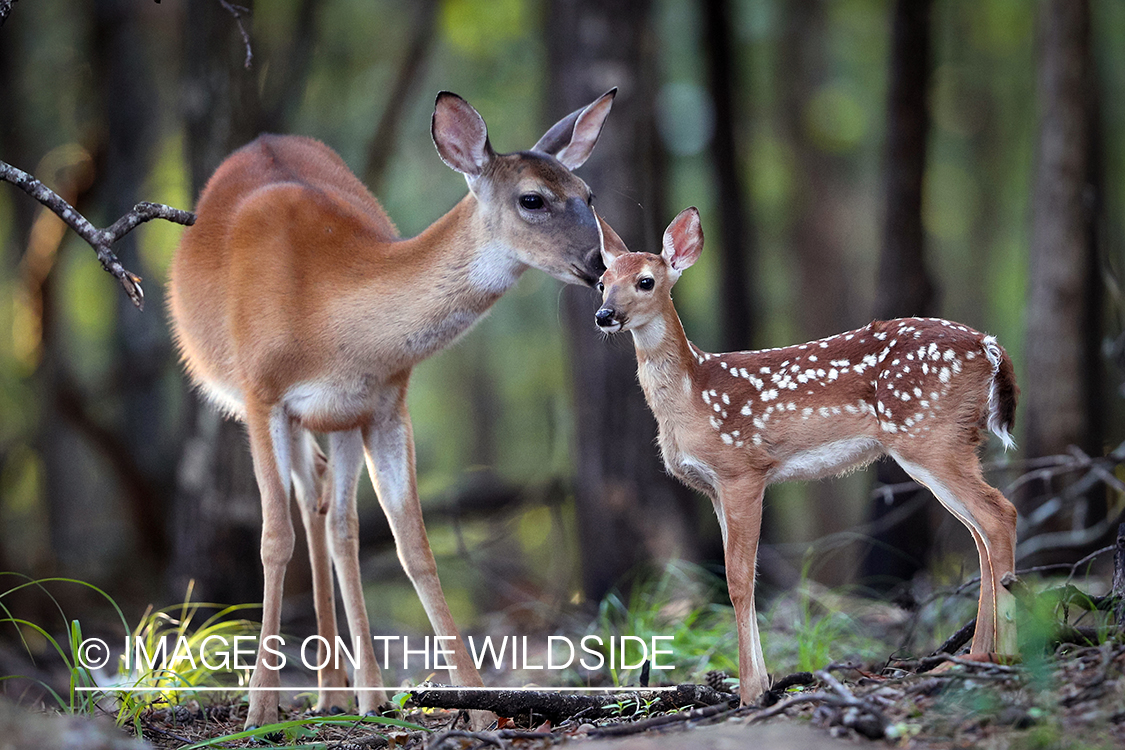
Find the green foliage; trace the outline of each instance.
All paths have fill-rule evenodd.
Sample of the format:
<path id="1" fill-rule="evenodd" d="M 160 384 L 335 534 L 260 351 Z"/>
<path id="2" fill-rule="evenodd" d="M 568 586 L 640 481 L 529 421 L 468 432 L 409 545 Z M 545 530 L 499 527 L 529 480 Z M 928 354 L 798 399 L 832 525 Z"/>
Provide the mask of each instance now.
<path id="1" fill-rule="evenodd" d="M 630 720 L 639 720 L 647 717 L 651 714 L 652 706 L 656 703 L 658 699 L 644 699 L 637 696 L 632 698 L 622 698 L 617 701 L 605 704 L 604 708 L 612 710 L 617 717 Z"/>
<path id="2" fill-rule="evenodd" d="M 863 623 L 847 611 L 853 602 L 842 592 L 825 590 L 810 577 L 814 559 L 812 554 L 806 556 L 800 584 L 792 595 L 779 597 L 774 603 L 760 628 L 765 658 L 771 673 L 780 674 L 801 671 L 812 672 L 823 668 L 834 661 L 841 661 L 853 658 L 878 659 L 887 657 L 887 644 L 866 633 Z"/>
<path id="3" fill-rule="evenodd" d="M 232 675 L 239 686 L 247 684 L 249 670 L 217 672 L 199 660 L 176 660 L 178 643 L 188 650 L 189 655 L 212 657 L 236 635 L 256 635 L 258 626 L 245 620 L 229 620 L 230 615 L 254 605 L 223 606 L 190 602 L 191 586 L 182 604 L 158 610 L 149 609 L 134 629 L 129 629 L 125 616 L 113 598 L 99 588 L 83 581 L 66 578 L 31 579 L 20 574 L 4 573 L 21 581 L 0 593 L 0 625 L 13 624 L 19 641 L 34 661 L 40 648 L 32 644 L 32 638 L 45 646 L 62 660 L 69 675 L 68 690 L 62 695 L 46 682 L 36 680 L 65 713 L 93 713 L 107 700 L 115 705 L 117 724 L 138 723 L 141 711 L 150 706 L 179 704 L 186 695 L 178 688 L 229 685 Z M 136 659 L 137 650 L 133 652 L 130 667 L 126 668 L 123 656 L 116 664 L 115 677 L 96 676 L 86 665 L 100 656 L 101 651 L 86 651 L 86 638 L 79 620 L 68 620 L 57 598 L 47 589 L 47 584 L 66 584 L 86 588 L 103 598 L 115 612 L 124 632 L 149 655 L 163 654 L 159 660 Z M 65 638 L 57 638 L 47 626 L 15 616 L 4 600 L 17 592 L 29 588 L 39 590 L 56 607 L 65 632 Z M 218 610 L 199 624 L 195 624 L 201 612 L 208 609 Z M 14 679 L 19 675 L 9 675 L 0 680 Z M 166 643 L 163 652 L 158 645 L 162 640 Z M 182 667 L 181 661 L 187 661 L 190 666 Z"/>
<path id="4" fill-rule="evenodd" d="M 261 625 L 244 619 L 230 619 L 234 613 L 259 607 L 251 604 L 228 606 L 191 601 L 192 581 L 181 604 L 155 610 L 150 607 L 132 632 L 131 643 L 139 644 L 146 654 L 156 655 L 163 648 L 166 656 L 160 665 L 149 664 L 145 658 L 137 659 L 135 650 L 128 669 L 122 661 L 119 670 L 120 682 L 130 688 L 115 694 L 125 706 L 136 700 L 130 689 L 161 690 L 153 705 L 179 703 L 185 695 L 178 688 L 214 686 L 248 686 L 251 669 L 247 668 L 215 669 L 209 666 L 221 663 L 235 637 L 257 635 Z M 207 610 L 215 610 L 202 623 L 195 623 Z"/>
<path id="5" fill-rule="evenodd" d="M 659 577 L 635 582 L 627 601 L 614 591 L 600 603 L 598 617 L 590 631 L 611 636 L 634 635 L 647 640 L 653 635 L 670 636 L 676 669 L 673 674 L 653 672 L 653 679 L 701 682 L 708 671 L 717 670 L 733 675 L 738 673 L 738 641 L 733 607 L 726 600 L 724 583 L 714 575 L 679 560 L 668 565 Z M 791 595 L 780 596 L 764 614 L 759 612 L 759 628 L 767 665 L 773 675 L 822 669 L 831 662 L 850 659 L 881 660 L 889 656 L 887 643 L 869 632 L 864 623 L 848 611 L 857 608 L 855 601 L 843 593 L 824 590 L 809 578 L 812 556 L 806 560 L 802 582 Z M 636 674 L 612 672 L 615 685 L 629 684 L 636 679 Z"/>
<path id="6" fill-rule="evenodd" d="M 313 717 L 270 724 L 259 727 L 209 739 L 187 746 L 182 750 L 198 750 L 216 746 L 220 743 L 247 740 L 252 740 L 257 742 L 270 741 L 276 736 L 283 736 L 289 745 L 270 745 L 280 750 L 297 742 L 296 748 L 326 747 L 320 744 L 309 745 L 301 740 L 316 738 L 316 726 L 352 726 L 360 724 L 389 726 L 418 731 L 430 731 L 423 727 L 406 721 L 377 716 L 333 716 L 331 717 Z"/>
<path id="7" fill-rule="evenodd" d="M 668 563 L 660 577 L 634 583 L 627 601 L 617 592 L 610 593 L 601 603 L 592 631 L 607 636 L 635 635 L 647 641 L 653 636 L 672 636 L 670 643 L 675 670 L 671 673 L 652 672 L 653 680 L 700 681 L 708 670 L 718 669 L 733 674 L 737 672 L 737 637 L 735 632 L 733 608 L 728 604 L 718 604 L 713 601 L 723 589 L 722 581 L 704 570 L 683 561 Z M 627 684 L 635 675 L 614 670 L 611 674 L 616 685 Z"/>
<path id="8" fill-rule="evenodd" d="M 37 649 L 32 647 L 29 636 L 35 636 L 61 659 L 69 674 L 68 688 L 65 695 L 61 695 L 50 685 L 39 680 L 35 680 L 55 701 L 63 712 L 73 714 L 94 712 L 98 703 L 98 693 L 87 689 L 96 687 L 97 683 L 91 670 L 85 667 L 80 656 L 80 647 L 83 642 L 82 630 L 78 620 L 68 620 L 59 602 L 47 588 L 46 584 L 59 583 L 84 587 L 108 601 L 124 626 L 126 622 L 124 615 L 111 596 L 97 587 L 79 580 L 64 578 L 49 578 L 34 580 L 20 573 L 0 572 L 0 577 L 10 577 L 20 581 L 0 593 L 0 626 L 10 624 L 14 627 L 18 640 L 34 661 Z M 4 600 L 22 590 L 31 588 L 41 591 L 50 601 L 58 612 L 66 635 L 62 642 L 47 629 L 41 625 L 16 616 Z M 19 675 L 0 676 L 0 682 L 19 677 Z"/>

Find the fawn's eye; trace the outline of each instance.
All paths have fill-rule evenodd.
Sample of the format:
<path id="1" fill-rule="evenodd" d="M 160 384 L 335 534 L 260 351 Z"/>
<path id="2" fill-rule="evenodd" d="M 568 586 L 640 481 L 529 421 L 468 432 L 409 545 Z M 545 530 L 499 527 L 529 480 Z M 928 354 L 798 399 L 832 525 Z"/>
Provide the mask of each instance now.
<path id="1" fill-rule="evenodd" d="M 655 284 L 653 277 L 642 277 L 637 283 L 637 288 L 643 291 L 650 291 L 654 288 Z"/>
<path id="2" fill-rule="evenodd" d="M 520 196 L 519 201 L 521 207 L 527 210 L 533 211 L 542 209 L 544 206 L 544 200 L 542 196 L 536 193 L 530 193 Z"/>
<path id="3" fill-rule="evenodd" d="M 600 293 L 604 292 L 604 282 L 603 284 L 600 280 L 597 284 L 597 291 Z"/>

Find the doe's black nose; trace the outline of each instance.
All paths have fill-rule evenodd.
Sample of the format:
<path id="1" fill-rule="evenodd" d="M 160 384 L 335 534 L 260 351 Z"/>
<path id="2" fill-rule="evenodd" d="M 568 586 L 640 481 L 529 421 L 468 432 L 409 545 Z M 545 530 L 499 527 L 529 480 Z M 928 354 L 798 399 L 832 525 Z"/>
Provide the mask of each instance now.
<path id="1" fill-rule="evenodd" d="M 615 309 L 608 307 L 602 307 L 595 314 L 595 319 L 597 326 L 604 327 L 611 325 L 615 316 Z"/>
<path id="2" fill-rule="evenodd" d="M 593 278 L 592 286 L 596 285 L 597 281 L 606 270 L 605 264 L 601 254 L 600 246 L 594 248 L 587 253 L 583 260 L 583 267 Z"/>

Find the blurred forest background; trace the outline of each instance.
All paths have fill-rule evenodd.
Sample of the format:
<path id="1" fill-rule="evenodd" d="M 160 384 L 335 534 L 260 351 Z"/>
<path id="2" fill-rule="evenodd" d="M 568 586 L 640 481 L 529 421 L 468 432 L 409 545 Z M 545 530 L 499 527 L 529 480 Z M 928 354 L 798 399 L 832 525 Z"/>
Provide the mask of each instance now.
<path id="1" fill-rule="evenodd" d="M 634 250 L 656 250 L 666 222 L 687 204 L 700 207 L 708 241 L 702 260 L 677 286 L 676 303 L 691 339 L 711 352 L 789 344 L 863 325 L 876 317 L 938 314 L 994 334 L 1013 356 L 1022 390 L 1015 455 L 987 443 L 991 482 L 1003 488 L 1028 469 L 1039 472 L 1009 487 L 1021 513 L 1019 565 L 1076 560 L 1113 535 L 1124 500 L 1111 486 L 1123 430 L 1125 186 L 1125 5 L 1113 0 L 246 0 L 250 59 L 236 18 L 220 0 L 23 0 L 0 27 L 0 159 L 33 173 L 102 227 L 144 199 L 188 209 L 223 156 L 263 131 L 310 134 L 335 148 L 378 197 L 405 236 L 419 232 L 465 194 L 464 181 L 440 163 L 428 134 L 435 92 L 457 91 L 482 113 L 497 151 L 528 149 L 549 124 L 614 85 L 621 89 L 594 157 L 577 172 L 596 190 L 598 208 Z M 182 227 L 147 223 L 115 247 L 125 266 L 144 277 L 148 306 L 139 313 L 81 240 L 24 193 L 5 185 L 0 188 L 0 569 L 32 576 L 68 575 L 100 585 L 133 617 L 148 603 L 175 604 L 194 578 L 195 598 L 229 604 L 260 601 L 259 508 L 243 427 L 223 421 L 188 389 L 169 337 L 162 287 Z M 594 332 L 595 295 L 531 271 L 462 342 L 417 367 L 410 393 L 423 506 L 446 594 L 463 632 L 486 632 L 499 621 L 550 630 L 571 605 L 590 604 L 650 566 L 678 557 L 721 571 L 721 543 L 710 503 L 663 476 L 627 337 L 604 341 Z M 776 487 L 769 492 L 761 572 L 764 587 L 791 588 L 806 570 L 816 581 L 910 599 L 909 581 L 922 570 L 954 580 L 976 573 L 976 555 L 962 526 L 884 463 L 840 480 Z M 397 561 L 369 482 L 360 482 L 365 579 L 375 632 L 429 633 L 429 625 Z M 312 608 L 300 541 L 287 586 L 286 629 L 310 629 Z M 91 620 L 105 605 L 79 598 L 67 614 Z"/>

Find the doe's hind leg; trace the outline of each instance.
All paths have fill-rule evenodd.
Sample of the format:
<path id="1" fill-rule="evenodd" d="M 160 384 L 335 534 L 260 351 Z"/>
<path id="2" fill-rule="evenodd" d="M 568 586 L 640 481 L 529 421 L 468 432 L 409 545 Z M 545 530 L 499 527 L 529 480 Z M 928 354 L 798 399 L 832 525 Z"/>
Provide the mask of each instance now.
<path id="1" fill-rule="evenodd" d="M 347 672 L 339 660 L 330 658 L 325 644 L 336 644 L 339 633 L 336 612 L 331 560 L 327 537 L 327 504 L 331 487 L 327 475 L 327 460 L 309 431 L 295 427 L 293 439 L 293 474 L 296 499 L 305 531 L 312 575 L 313 595 L 316 614 L 318 635 L 323 639 L 318 646 L 317 663 L 327 663 L 318 673 L 318 699 L 314 709 L 319 713 L 332 713 L 346 711 L 349 701 Z"/>

